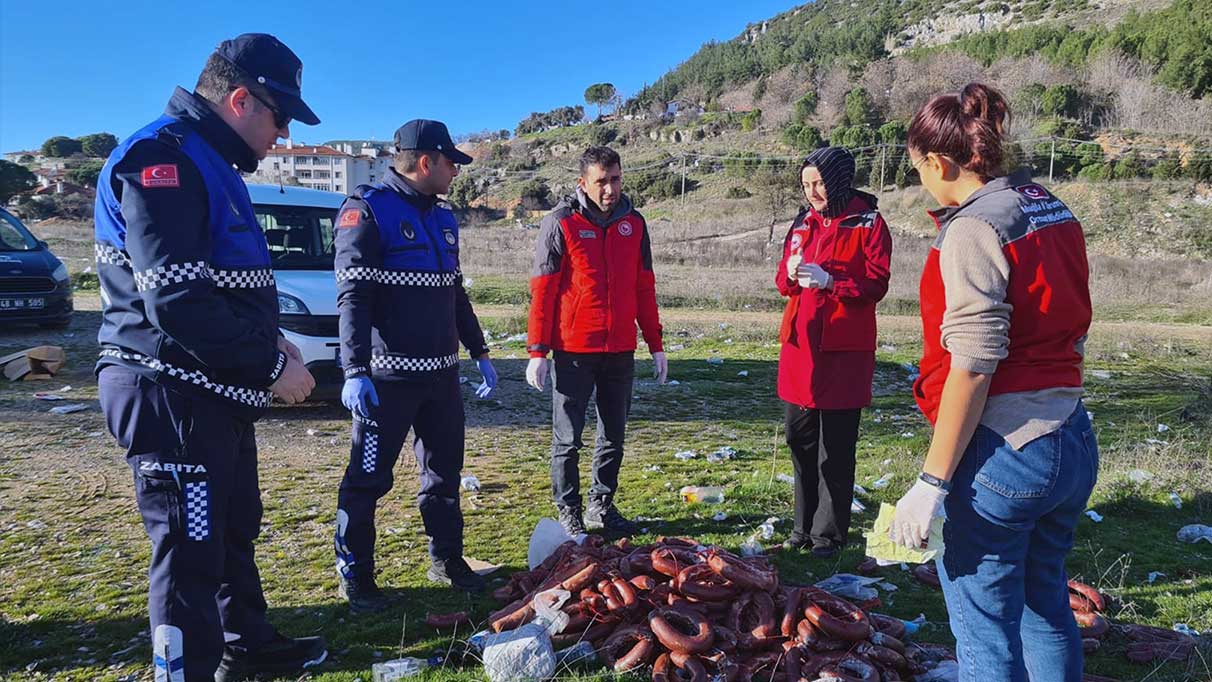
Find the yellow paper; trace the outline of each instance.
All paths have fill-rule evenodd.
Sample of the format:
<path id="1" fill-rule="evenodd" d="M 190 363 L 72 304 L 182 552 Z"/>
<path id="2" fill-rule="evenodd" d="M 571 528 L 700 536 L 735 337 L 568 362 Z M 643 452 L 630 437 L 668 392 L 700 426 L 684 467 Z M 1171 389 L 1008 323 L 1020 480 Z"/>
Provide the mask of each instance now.
<path id="1" fill-rule="evenodd" d="M 870 532 L 864 533 L 866 540 L 866 555 L 887 562 L 921 564 L 943 557 L 944 543 L 942 530 L 945 519 L 937 516 L 932 520 L 926 549 L 909 549 L 889 539 L 889 531 L 895 515 L 895 506 L 882 502 L 878 515 Z"/>

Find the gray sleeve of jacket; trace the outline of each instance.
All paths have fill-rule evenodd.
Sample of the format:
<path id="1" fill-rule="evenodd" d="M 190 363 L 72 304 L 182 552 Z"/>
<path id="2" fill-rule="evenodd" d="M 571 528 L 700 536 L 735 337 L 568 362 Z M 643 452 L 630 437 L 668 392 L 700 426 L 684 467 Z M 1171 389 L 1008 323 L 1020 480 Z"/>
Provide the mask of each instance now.
<path id="1" fill-rule="evenodd" d="M 1013 307 L 1006 300 L 1010 268 L 999 235 L 988 223 L 977 219 L 960 217 L 949 224 L 940 249 L 940 268 L 946 294 L 946 306 L 941 327 L 941 342 L 951 355 L 951 367 L 963 369 L 982 374 L 993 374 L 1000 361 L 1008 355 L 1010 315 Z"/>

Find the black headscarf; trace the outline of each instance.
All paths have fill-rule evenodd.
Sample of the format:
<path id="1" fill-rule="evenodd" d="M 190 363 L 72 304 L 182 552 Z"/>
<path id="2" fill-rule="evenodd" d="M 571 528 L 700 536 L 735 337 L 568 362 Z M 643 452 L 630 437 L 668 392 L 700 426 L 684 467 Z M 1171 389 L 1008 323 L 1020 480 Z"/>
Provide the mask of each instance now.
<path id="1" fill-rule="evenodd" d="M 853 194 L 852 186 L 856 169 L 854 157 L 848 150 L 838 147 L 828 147 L 815 150 L 805 158 L 800 170 L 801 176 L 805 167 L 816 167 L 824 183 L 827 196 L 827 206 L 820 214 L 833 219 L 843 213 Z"/>

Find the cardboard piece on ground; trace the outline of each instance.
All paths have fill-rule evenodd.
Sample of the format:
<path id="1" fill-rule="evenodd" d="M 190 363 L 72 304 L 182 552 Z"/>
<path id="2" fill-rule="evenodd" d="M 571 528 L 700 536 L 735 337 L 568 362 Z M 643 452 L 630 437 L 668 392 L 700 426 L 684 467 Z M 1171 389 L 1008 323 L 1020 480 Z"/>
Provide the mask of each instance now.
<path id="1" fill-rule="evenodd" d="M 47 379 L 60 371 L 66 365 L 66 355 L 62 347 L 56 346 L 38 346 L 14 353 L 0 359 L 0 363 L 4 369 L 4 375 L 10 380 Z"/>
<path id="2" fill-rule="evenodd" d="M 464 556 L 464 559 L 472 570 L 479 575 L 484 576 L 490 575 L 500 569 L 500 565 L 490 563 L 471 557 Z"/>

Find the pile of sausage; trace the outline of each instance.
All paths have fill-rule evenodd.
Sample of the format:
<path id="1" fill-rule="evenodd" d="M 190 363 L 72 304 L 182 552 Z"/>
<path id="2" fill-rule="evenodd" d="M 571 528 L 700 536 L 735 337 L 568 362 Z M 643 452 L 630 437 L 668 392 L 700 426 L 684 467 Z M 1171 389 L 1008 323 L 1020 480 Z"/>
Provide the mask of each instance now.
<path id="1" fill-rule="evenodd" d="M 1186 660 L 1194 651 L 1196 644 L 1195 638 L 1183 633 L 1150 626 L 1132 624 L 1115 626 L 1115 630 L 1128 640 L 1125 652 L 1128 659 L 1137 663 Z M 1083 648 L 1086 653 L 1097 651 L 1100 647 L 1102 637 L 1113 629 L 1103 614 L 1106 606 L 1105 597 L 1093 587 L 1075 580 L 1069 580 L 1069 603 L 1080 629 L 1083 640 Z"/>
<path id="2" fill-rule="evenodd" d="M 587 545 L 564 544 L 533 571 L 516 573 L 493 596 L 510 604 L 490 615 L 489 626 L 495 632 L 510 630 L 529 622 L 534 615 L 533 600 L 537 594 L 556 587 L 574 595 L 561 609 L 570 616 L 568 625 L 552 639 L 557 650 L 587 639 L 615 671 L 637 670 L 651 665 L 653 682 L 703 682 L 718 677 L 727 682 L 815 682 L 892 682 L 923 673 L 954 654 L 944 647 L 904 643 L 905 624 L 898 619 L 867 612 L 848 601 L 811 586 L 781 585 L 775 568 L 762 557 L 743 557 L 684 538 L 659 538 L 655 544 L 634 547 L 625 539 L 611 545 L 593 535 Z"/>

